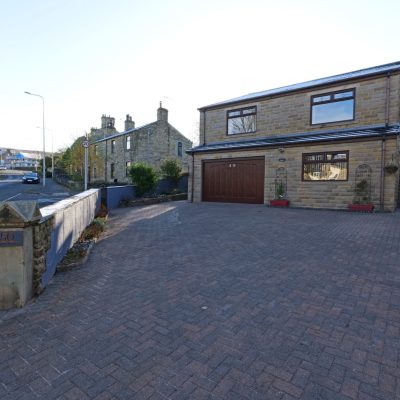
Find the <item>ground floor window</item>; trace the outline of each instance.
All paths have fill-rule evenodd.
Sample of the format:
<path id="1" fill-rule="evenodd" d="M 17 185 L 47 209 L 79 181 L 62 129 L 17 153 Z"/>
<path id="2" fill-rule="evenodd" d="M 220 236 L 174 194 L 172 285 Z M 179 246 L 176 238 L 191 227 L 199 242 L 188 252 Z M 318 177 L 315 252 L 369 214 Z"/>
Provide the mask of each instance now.
<path id="1" fill-rule="evenodd" d="M 115 177 L 115 164 L 113 163 L 111 163 L 110 168 L 110 173 L 111 179 L 114 179 Z"/>
<path id="2" fill-rule="evenodd" d="M 180 157 L 182 157 L 182 142 L 178 141 L 177 146 L 177 155 Z"/>
<path id="3" fill-rule="evenodd" d="M 129 176 L 130 174 L 130 169 L 132 164 L 131 161 L 127 161 L 126 164 L 126 176 Z"/>
<path id="4" fill-rule="evenodd" d="M 348 165 L 349 151 L 342 151 L 339 152 L 303 153 L 302 181 L 326 181 L 328 180 L 343 181 L 348 181 Z"/>

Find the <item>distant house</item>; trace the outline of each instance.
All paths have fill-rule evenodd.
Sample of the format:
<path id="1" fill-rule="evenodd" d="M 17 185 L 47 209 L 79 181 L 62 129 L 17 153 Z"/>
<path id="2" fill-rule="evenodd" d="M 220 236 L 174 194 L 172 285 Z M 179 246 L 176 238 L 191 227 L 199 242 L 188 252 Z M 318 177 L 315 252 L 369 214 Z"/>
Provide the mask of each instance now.
<path id="1" fill-rule="evenodd" d="M 1 157 L 5 159 L 3 165 L 10 169 L 27 169 L 31 170 L 39 168 L 40 161 L 42 158 L 42 152 L 38 151 L 27 150 L 7 149 Z M 46 156 L 48 156 L 52 153 L 46 153 Z"/>
<path id="2" fill-rule="evenodd" d="M 107 181 L 129 182 L 128 170 L 135 162 L 144 162 L 158 169 L 163 161 L 170 159 L 174 159 L 178 161 L 184 171 L 188 171 L 188 158 L 186 151 L 192 147 L 192 142 L 188 139 L 168 122 L 168 110 L 160 106 L 157 111 L 157 121 L 136 128 L 131 116 L 127 114 L 125 122 L 125 131 L 118 133 L 114 127 L 115 119 L 109 116 L 102 115 L 102 129 L 92 129 L 90 136 L 90 181 Z"/>
<path id="3" fill-rule="evenodd" d="M 283 196 L 295 207 L 344 209 L 350 203 L 356 200 L 369 202 L 379 209 L 393 211 L 397 206 L 399 178 L 398 174 L 400 122 L 400 62 L 388 64 L 246 95 L 206 106 L 200 108 L 200 145 L 187 151 L 192 157 L 189 181 L 189 196 L 192 201 L 207 201 L 269 204 L 270 200 Z"/>

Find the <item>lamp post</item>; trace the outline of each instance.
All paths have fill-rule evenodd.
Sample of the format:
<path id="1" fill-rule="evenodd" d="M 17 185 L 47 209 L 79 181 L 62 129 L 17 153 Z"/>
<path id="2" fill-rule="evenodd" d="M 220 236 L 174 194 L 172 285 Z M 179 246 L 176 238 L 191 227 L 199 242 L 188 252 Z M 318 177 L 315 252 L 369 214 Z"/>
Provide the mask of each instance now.
<path id="1" fill-rule="evenodd" d="M 51 162 L 52 169 L 52 175 L 51 177 L 54 182 L 54 133 L 53 135 L 54 130 L 47 128 L 47 132 L 51 131 L 51 151 L 52 157 L 51 155 L 52 163 Z M 39 126 L 35 128 L 41 129 L 41 127 Z"/>
<path id="2" fill-rule="evenodd" d="M 44 188 L 46 184 L 46 172 L 45 153 L 45 122 L 44 103 L 44 97 L 38 94 L 36 94 L 25 91 L 25 93 L 29 95 L 38 97 L 42 99 L 43 120 L 43 125 L 42 123 L 43 131 L 43 177 L 42 179 L 43 185 Z"/>

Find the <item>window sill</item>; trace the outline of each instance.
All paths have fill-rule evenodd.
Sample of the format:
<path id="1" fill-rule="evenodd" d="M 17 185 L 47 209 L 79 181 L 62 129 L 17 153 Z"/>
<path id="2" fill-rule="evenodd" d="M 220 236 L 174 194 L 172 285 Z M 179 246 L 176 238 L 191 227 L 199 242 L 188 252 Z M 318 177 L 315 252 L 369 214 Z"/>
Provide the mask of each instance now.
<path id="1" fill-rule="evenodd" d="M 236 133 L 232 134 L 226 133 L 225 137 L 226 136 L 229 137 L 241 135 L 255 134 L 258 132 L 256 131 L 252 131 L 250 132 Z"/>
<path id="2" fill-rule="evenodd" d="M 355 120 L 346 120 L 344 121 L 340 121 L 330 122 L 315 124 L 310 124 L 310 127 L 313 128 L 318 128 L 331 127 L 335 127 L 335 125 L 341 126 L 342 125 L 355 125 L 359 122 Z"/>

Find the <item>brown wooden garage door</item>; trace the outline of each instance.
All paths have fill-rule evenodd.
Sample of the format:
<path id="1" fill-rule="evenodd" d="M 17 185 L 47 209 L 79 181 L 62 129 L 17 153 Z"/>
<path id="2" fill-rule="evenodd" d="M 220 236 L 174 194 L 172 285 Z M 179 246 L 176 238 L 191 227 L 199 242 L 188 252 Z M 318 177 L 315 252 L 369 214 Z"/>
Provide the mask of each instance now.
<path id="1" fill-rule="evenodd" d="M 257 203 L 262 204 L 264 199 L 264 158 L 240 158 L 236 159 L 203 161 L 203 201 L 244 203 Z"/>

